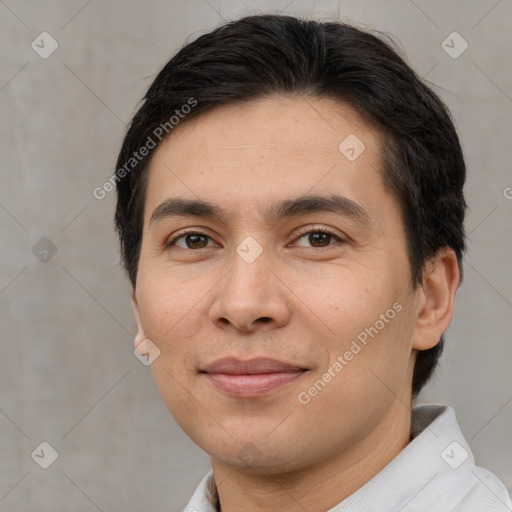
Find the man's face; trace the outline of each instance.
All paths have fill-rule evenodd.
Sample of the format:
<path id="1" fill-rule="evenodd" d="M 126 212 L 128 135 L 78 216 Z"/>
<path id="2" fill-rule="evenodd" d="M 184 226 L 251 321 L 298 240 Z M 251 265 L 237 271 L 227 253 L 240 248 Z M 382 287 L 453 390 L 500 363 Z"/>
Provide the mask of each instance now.
<path id="1" fill-rule="evenodd" d="M 274 97 L 242 105 L 222 106 L 177 127 L 155 152 L 151 165 L 146 195 L 142 245 L 134 301 L 141 336 L 149 339 L 162 351 L 151 367 L 164 403 L 185 432 L 214 459 L 228 465 L 279 472 L 305 467 L 357 446 L 368 451 L 379 430 L 408 415 L 414 357 L 416 293 L 412 290 L 404 230 L 397 201 L 384 189 L 381 176 L 380 139 L 351 109 L 333 100 Z M 178 215 L 177 203 L 151 220 L 154 211 L 166 200 L 201 201 L 215 206 L 222 218 L 197 208 Z M 327 211 L 318 200 L 300 201 L 310 197 L 340 199 Z M 257 358 L 270 358 L 275 362 L 253 361 Z"/>

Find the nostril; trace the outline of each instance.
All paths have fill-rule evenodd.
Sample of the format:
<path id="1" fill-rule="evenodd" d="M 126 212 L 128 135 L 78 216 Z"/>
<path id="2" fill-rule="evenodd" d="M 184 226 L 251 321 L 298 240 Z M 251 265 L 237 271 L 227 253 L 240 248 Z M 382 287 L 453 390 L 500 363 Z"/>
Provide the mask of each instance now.
<path id="1" fill-rule="evenodd" d="M 264 323 L 269 323 L 272 319 L 269 317 L 262 317 L 258 319 L 259 322 Z"/>

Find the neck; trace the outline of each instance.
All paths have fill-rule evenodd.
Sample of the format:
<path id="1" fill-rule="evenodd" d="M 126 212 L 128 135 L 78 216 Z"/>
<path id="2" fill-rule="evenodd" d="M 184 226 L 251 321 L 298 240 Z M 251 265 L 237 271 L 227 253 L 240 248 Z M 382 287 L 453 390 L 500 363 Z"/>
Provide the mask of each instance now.
<path id="1" fill-rule="evenodd" d="M 334 453 L 330 459 L 292 472 L 275 475 L 268 475 L 263 472 L 255 474 L 225 464 L 212 458 L 211 462 L 221 505 L 221 512 L 276 510 L 283 512 L 306 510 L 310 512 L 323 512 L 335 506 L 359 489 L 379 472 L 406 447 L 410 440 L 410 427 L 411 415 L 410 410 L 399 400 L 395 400 L 382 421 L 363 439 L 338 453 Z"/>

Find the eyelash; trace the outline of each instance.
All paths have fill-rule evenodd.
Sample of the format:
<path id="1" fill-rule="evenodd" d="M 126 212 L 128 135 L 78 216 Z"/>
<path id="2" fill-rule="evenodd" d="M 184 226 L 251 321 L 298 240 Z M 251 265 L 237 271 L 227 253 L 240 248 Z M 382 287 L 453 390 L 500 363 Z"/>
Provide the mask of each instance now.
<path id="1" fill-rule="evenodd" d="M 347 242 L 335 233 L 327 228 L 323 227 L 308 227 L 299 231 L 296 236 L 296 239 L 299 239 L 308 234 L 319 233 L 329 235 L 336 239 L 339 242 L 343 243 Z M 178 240 L 187 236 L 188 235 L 198 235 L 206 237 L 211 240 L 213 239 L 208 235 L 199 231 L 189 229 L 182 232 L 166 243 L 164 247 L 165 249 L 169 249 L 176 244 Z M 331 246 L 333 244 L 329 244 L 328 246 L 317 248 L 311 247 L 309 248 L 316 249 L 325 249 Z M 186 250 L 193 251 L 197 251 L 201 249 L 191 249 L 187 248 Z"/>

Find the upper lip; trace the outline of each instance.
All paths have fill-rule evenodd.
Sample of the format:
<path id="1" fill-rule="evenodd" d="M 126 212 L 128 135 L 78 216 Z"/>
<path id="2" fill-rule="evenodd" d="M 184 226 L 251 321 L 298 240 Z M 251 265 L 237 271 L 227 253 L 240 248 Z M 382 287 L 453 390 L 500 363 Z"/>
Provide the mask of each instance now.
<path id="1" fill-rule="evenodd" d="M 201 371 L 211 374 L 219 373 L 224 374 L 240 375 L 259 374 L 271 373 L 290 372 L 302 371 L 306 369 L 294 364 L 284 362 L 270 358 L 255 358 L 248 360 L 243 360 L 232 357 L 227 357 L 215 361 Z"/>

